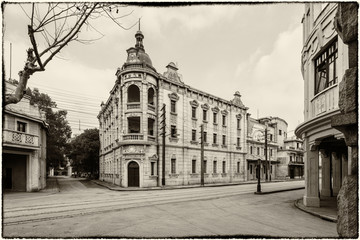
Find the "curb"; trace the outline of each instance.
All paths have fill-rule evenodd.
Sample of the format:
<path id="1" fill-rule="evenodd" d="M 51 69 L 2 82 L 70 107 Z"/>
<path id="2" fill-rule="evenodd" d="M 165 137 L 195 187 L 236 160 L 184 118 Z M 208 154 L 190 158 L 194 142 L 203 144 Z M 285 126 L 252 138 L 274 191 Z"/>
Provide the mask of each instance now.
<path id="1" fill-rule="evenodd" d="M 337 219 L 332 217 L 328 216 L 313 212 L 307 209 L 300 206 L 298 202 L 302 200 L 303 199 L 298 199 L 294 201 L 294 206 L 303 211 L 312 215 L 320 218 L 324 220 L 332 222 L 337 223 Z"/>
<path id="2" fill-rule="evenodd" d="M 173 187 L 169 186 L 165 187 L 142 188 L 132 189 L 126 188 L 122 188 L 118 186 L 114 187 L 108 185 L 108 183 L 104 184 L 102 184 L 102 182 L 98 180 L 90 180 L 94 183 L 98 185 L 114 191 L 148 191 L 167 190 L 186 189 L 195 188 L 214 187 L 233 186 L 240 185 L 257 184 L 257 182 L 244 182 L 228 184 L 207 185 L 202 186 L 200 185 L 187 185 L 179 187 Z M 289 191 L 303 189 L 306 187 L 299 187 L 297 188 L 288 189 L 276 190 L 267 192 L 263 192 L 260 194 L 267 194 L 285 191 Z M 286 181 L 273 181 L 271 182 L 262 182 L 262 184 L 266 183 L 279 182 L 288 182 Z"/>
<path id="3" fill-rule="evenodd" d="M 305 187 L 295 187 L 297 188 L 285 189 L 275 190 L 271 191 L 261 192 L 254 192 L 254 194 L 259 195 L 270 194 L 282 192 L 289 191 L 291 191 L 305 189 Z"/>

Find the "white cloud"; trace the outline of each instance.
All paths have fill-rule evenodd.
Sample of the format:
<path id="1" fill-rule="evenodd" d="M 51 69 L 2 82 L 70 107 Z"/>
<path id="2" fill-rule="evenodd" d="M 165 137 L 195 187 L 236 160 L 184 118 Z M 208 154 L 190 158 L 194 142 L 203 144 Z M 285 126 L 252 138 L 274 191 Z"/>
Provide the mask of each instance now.
<path id="1" fill-rule="evenodd" d="M 303 82 L 300 70 L 300 59 L 302 43 L 302 33 L 301 24 L 298 27 L 279 34 L 274 46 L 273 50 L 270 54 L 259 57 L 258 51 L 253 54 L 247 62 L 239 64 L 236 73 L 241 78 L 245 78 L 249 84 L 244 84 L 243 96 L 245 104 L 250 108 L 250 112 L 255 113 L 254 118 L 258 109 L 260 113 L 259 117 L 267 115 L 277 116 L 283 118 L 288 122 L 289 126 L 288 130 L 293 130 L 299 122 L 302 122 L 303 116 Z"/>

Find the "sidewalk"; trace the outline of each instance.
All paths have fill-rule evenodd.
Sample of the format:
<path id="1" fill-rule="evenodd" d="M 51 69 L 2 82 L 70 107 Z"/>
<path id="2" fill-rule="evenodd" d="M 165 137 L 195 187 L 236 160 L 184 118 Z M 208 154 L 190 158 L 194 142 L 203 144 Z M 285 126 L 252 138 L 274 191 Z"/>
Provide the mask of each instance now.
<path id="1" fill-rule="evenodd" d="M 303 199 L 299 199 L 295 201 L 295 206 L 301 210 L 308 213 L 321 218 L 325 220 L 333 222 L 337 222 L 337 201 L 336 197 L 323 197 L 320 201 L 320 206 L 322 207 L 308 207 L 303 204 Z"/>
<path id="2" fill-rule="evenodd" d="M 55 193 L 60 192 L 57 178 L 55 177 L 48 177 L 46 180 L 46 187 L 44 189 L 40 190 L 40 192 L 53 193 Z"/>
<path id="3" fill-rule="evenodd" d="M 151 187 L 147 188 L 131 187 L 123 187 L 110 183 L 103 181 L 97 180 L 93 180 L 91 181 L 99 185 L 107 188 L 114 191 L 142 191 L 163 190 L 185 189 L 194 188 L 198 188 L 202 186 L 198 184 L 194 185 L 185 185 L 173 186 Z M 253 184 L 257 184 L 257 183 L 256 179 L 252 181 L 241 182 L 233 183 L 207 183 L 202 187 L 214 187 L 229 186 L 238 185 Z M 289 191 L 303 189 L 306 187 L 296 187 L 294 188 L 284 189 L 280 190 L 268 191 L 263 191 L 259 194 L 267 194 L 280 192 L 285 191 Z M 261 184 L 265 184 L 273 182 L 287 182 L 284 180 L 272 180 L 271 182 L 261 181 Z M 298 180 L 289 180 L 292 181 L 300 181 L 304 179 L 300 179 Z"/>

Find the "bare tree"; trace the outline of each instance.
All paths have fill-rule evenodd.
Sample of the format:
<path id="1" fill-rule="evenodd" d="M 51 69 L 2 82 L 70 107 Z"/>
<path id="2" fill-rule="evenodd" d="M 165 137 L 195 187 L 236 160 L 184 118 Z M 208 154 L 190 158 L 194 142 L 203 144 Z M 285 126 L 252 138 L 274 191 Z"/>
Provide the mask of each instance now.
<path id="1" fill-rule="evenodd" d="M 126 30 L 132 28 L 136 23 L 126 29 L 118 20 L 129 15 L 133 12 L 118 16 L 119 10 L 117 5 L 106 3 L 89 3 L 32 3 L 30 10 L 26 11 L 21 4 L 20 6 L 29 19 L 28 32 L 28 36 L 32 45 L 27 51 L 27 58 L 23 69 L 18 73 L 19 77 L 18 85 L 16 89 L 15 93 L 5 95 L 4 104 L 17 103 L 21 100 L 26 90 L 28 80 L 34 72 L 44 71 L 48 63 L 66 46 L 73 41 L 77 41 L 83 43 L 88 43 L 97 39 L 91 39 L 83 40 L 79 38 L 79 34 L 84 27 L 92 29 L 101 34 L 98 30 L 91 25 L 91 21 L 100 17 L 110 18 L 116 25 Z M 41 51 L 39 42 L 44 41 L 45 45 Z"/>

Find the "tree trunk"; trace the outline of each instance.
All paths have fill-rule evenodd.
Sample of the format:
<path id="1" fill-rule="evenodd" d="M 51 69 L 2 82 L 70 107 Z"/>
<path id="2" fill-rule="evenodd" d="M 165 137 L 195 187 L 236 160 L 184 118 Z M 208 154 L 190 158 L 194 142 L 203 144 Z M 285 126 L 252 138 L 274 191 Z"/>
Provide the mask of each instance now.
<path id="1" fill-rule="evenodd" d="M 5 99 L 4 105 L 12 104 L 17 103 L 22 99 L 24 94 L 26 91 L 27 83 L 30 77 L 34 72 L 34 70 L 30 69 L 27 67 L 25 67 L 24 70 L 20 71 L 19 74 L 19 83 L 15 91 L 15 93 L 11 94 L 6 94 Z"/>

